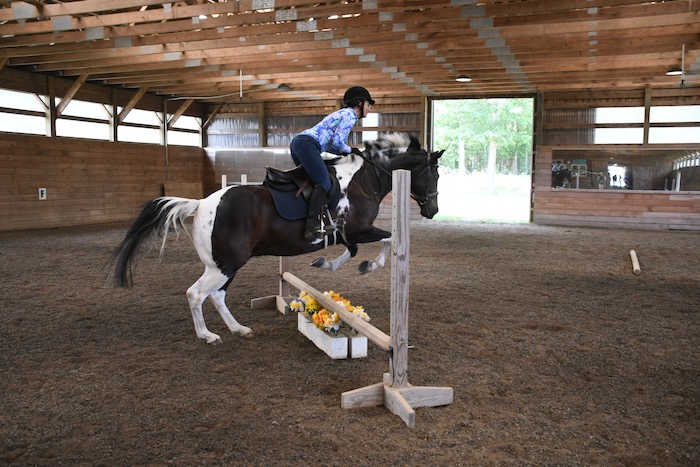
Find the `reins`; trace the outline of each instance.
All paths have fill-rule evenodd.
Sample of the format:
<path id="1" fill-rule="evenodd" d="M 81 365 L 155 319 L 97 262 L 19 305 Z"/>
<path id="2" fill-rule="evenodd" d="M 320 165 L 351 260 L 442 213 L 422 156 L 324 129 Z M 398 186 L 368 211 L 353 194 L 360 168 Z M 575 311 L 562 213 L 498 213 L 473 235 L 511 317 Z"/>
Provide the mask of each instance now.
<path id="1" fill-rule="evenodd" d="M 365 193 L 373 197 L 383 193 L 384 187 L 381 177 L 379 173 L 378 169 L 380 169 L 390 176 L 391 176 L 387 170 L 377 165 L 368 157 L 364 153 L 359 156 L 364 160 L 366 164 L 364 165 L 365 169 L 367 164 L 371 165 L 374 169 L 376 177 L 379 182 L 379 191 L 372 193 L 365 188 L 364 179 L 364 175 L 360 180 L 360 186 Z"/>

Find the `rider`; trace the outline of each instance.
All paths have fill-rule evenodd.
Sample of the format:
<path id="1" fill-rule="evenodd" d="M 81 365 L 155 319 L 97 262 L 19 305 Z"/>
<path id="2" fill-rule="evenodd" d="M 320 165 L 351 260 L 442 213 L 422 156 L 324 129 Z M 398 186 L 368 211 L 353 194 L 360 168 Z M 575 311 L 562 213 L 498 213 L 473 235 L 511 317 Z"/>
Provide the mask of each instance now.
<path id="1" fill-rule="evenodd" d="M 306 130 L 295 136 L 290 145 L 291 155 L 295 164 L 302 165 L 314 184 L 314 188 L 309 200 L 309 208 L 304 231 L 305 240 L 313 240 L 322 237 L 320 212 L 327 199 L 328 193 L 331 188 L 331 181 L 325 164 L 321 156 L 321 152 L 329 152 L 342 155 L 361 154 L 359 149 L 348 146 L 346 141 L 351 130 L 357 120 L 366 117 L 375 102 L 366 88 L 359 86 L 353 86 L 346 91 L 343 98 L 343 108 L 330 114 L 315 126 Z"/>

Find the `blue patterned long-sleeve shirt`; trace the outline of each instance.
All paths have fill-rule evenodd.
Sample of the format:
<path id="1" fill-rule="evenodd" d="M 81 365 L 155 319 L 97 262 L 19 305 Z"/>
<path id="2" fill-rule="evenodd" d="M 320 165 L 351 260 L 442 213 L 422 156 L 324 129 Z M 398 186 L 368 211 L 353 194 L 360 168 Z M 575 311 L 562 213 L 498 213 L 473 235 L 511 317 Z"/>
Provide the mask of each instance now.
<path id="1" fill-rule="evenodd" d="M 349 134 L 358 118 L 353 108 L 343 108 L 328 115 L 323 120 L 313 127 L 301 132 L 301 134 L 311 136 L 319 142 L 322 151 L 329 152 L 336 154 L 345 154 L 350 153 L 352 149 L 346 143 Z"/>

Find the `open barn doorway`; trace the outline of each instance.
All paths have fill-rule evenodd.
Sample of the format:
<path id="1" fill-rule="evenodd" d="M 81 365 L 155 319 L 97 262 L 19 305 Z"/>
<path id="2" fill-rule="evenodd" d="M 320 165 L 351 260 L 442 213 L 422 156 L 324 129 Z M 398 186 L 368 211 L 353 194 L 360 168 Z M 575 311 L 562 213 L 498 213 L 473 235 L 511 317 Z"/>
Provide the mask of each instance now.
<path id="1" fill-rule="evenodd" d="M 533 137 L 533 113 L 534 101 L 530 98 L 491 98 L 487 99 L 456 99 L 432 101 L 433 148 L 446 150 L 441 160 L 439 210 L 436 219 L 493 222 L 525 223 L 530 221 L 531 164 Z"/>

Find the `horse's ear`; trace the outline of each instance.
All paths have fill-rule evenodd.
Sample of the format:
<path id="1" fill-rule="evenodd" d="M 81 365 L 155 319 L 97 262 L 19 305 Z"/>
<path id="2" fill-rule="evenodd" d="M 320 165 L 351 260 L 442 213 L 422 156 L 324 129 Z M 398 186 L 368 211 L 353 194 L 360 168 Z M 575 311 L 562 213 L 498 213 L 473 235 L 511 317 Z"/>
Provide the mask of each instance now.
<path id="1" fill-rule="evenodd" d="M 438 159 L 442 156 L 445 151 L 446 150 L 439 150 L 441 151 L 433 152 L 430 154 L 431 158 Z"/>
<path id="2" fill-rule="evenodd" d="M 421 150 L 421 145 L 419 140 L 413 135 L 409 135 L 410 139 L 410 143 L 408 149 L 411 150 Z"/>

